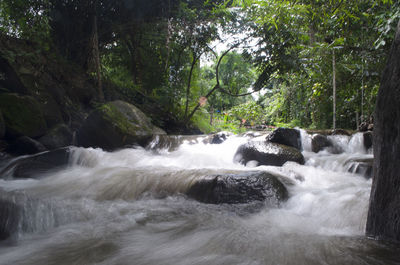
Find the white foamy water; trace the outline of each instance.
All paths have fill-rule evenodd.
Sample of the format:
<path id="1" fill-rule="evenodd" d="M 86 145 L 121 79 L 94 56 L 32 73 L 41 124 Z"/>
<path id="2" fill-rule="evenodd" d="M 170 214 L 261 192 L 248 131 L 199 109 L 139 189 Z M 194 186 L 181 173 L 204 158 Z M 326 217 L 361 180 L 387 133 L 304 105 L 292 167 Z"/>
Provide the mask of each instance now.
<path id="1" fill-rule="evenodd" d="M 302 131 L 305 165 L 288 162 L 282 167 L 262 166 L 249 168 L 233 162 L 233 157 L 239 145 L 247 142 L 250 138 L 231 136 L 224 143 L 216 145 L 202 143 L 202 139 L 185 142 L 173 151 L 136 148 L 105 152 L 100 149 L 72 148 L 69 167 L 38 179 L 16 180 L 0 180 L 1 197 L 15 202 L 21 206 L 23 215 L 14 236 L 0 246 L 0 264 L 102 264 L 183 264 L 398 264 L 400 260 L 397 249 L 364 238 L 364 234 L 371 182 L 360 175 L 347 172 L 346 160 L 372 157 L 363 148 L 359 134 L 352 137 L 333 137 L 332 141 L 344 150 L 342 154 L 332 154 L 325 150 L 317 154 L 311 152 L 311 138 Z M 207 175 L 222 173 L 230 173 L 255 170 L 267 171 L 279 176 L 287 186 L 290 198 L 278 208 L 264 208 L 252 211 L 245 205 L 216 205 L 200 203 L 183 195 L 193 182 Z"/>

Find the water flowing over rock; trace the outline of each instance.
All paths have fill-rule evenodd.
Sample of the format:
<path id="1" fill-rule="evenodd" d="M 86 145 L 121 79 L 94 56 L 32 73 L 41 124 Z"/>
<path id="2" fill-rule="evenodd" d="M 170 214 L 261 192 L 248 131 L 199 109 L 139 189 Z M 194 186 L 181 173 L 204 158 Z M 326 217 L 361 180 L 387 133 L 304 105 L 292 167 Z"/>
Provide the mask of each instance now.
<path id="1" fill-rule="evenodd" d="M 288 192 L 284 185 L 274 176 L 265 172 L 245 172 L 247 173 L 235 174 L 227 174 L 208 176 L 196 181 L 189 189 L 186 194 L 190 197 L 202 202 L 216 204 L 226 203 L 231 204 L 246 203 L 254 201 L 263 201 L 270 206 L 278 206 L 280 202 L 286 200 L 288 197 Z"/>
<path id="2" fill-rule="evenodd" d="M 19 215 L 20 210 L 18 206 L 13 202 L 12 201 L 0 198 L 0 240 L 4 240 L 9 238 L 10 237 L 17 231 L 20 217 L 20 213 Z"/>
<path id="3" fill-rule="evenodd" d="M 301 142 L 300 131 L 296 129 L 282 128 L 277 128 L 277 129 L 267 136 L 266 139 L 267 141 L 293 147 L 299 150 L 301 150 Z"/>
<path id="4" fill-rule="evenodd" d="M 363 175 L 366 179 L 368 179 L 372 178 L 373 162 L 373 158 L 368 158 L 370 159 L 351 159 L 345 162 L 345 166 L 346 164 L 348 167 L 348 172 L 359 174 Z"/>
<path id="5" fill-rule="evenodd" d="M 400 241 L 400 196 L 399 192 L 400 184 L 400 133 L 400 72 L 400 22 L 399 22 L 394 40 L 386 67 L 384 71 L 380 88 L 378 94 L 374 122 L 374 140 L 373 144 L 374 154 L 374 177 L 371 191 L 369 211 L 366 231 L 367 235 L 377 238 Z"/>
<path id="6" fill-rule="evenodd" d="M 51 171 L 59 170 L 64 168 L 68 165 L 70 149 L 68 148 L 62 148 L 57 150 L 49 151 L 45 152 L 34 155 L 22 157 L 13 160 L 0 171 L 0 176 L 3 178 L 31 178 L 40 177 L 47 173 Z"/>
<path id="7" fill-rule="evenodd" d="M 300 164 L 304 164 L 304 158 L 300 151 L 296 148 L 280 144 L 258 141 L 251 141 L 247 143 L 240 146 L 239 147 L 234 156 L 234 161 L 238 162 L 245 165 L 249 162 L 256 161 L 258 165 L 262 165 L 281 166 L 288 161 L 296 162 Z"/>
<path id="8" fill-rule="evenodd" d="M 153 135 L 161 134 L 165 134 L 165 132 L 151 123 L 149 118 L 144 113 L 134 106 L 126 102 L 120 101 L 114 101 L 105 104 L 92 112 L 87 118 L 82 126 L 77 133 L 77 145 L 85 147 L 99 147 L 108 150 L 112 150 L 124 147 L 124 146 L 137 144 L 143 146 L 149 143 Z"/>

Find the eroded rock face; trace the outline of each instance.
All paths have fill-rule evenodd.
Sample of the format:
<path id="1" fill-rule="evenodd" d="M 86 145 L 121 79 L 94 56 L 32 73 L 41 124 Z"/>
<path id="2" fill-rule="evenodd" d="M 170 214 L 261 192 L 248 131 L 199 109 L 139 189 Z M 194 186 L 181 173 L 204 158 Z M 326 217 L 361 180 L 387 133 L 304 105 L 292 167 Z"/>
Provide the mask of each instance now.
<path id="1" fill-rule="evenodd" d="M 270 206 L 278 206 L 280 202 L 285 201 L 288 197 L 288 192 L 285 186 L 279 181 L 277 177 L 265 172 L 244 172 L 246 173 L 232 174 L 225 174 L 208 176 L 195 182 L 189 189 L 186 194 L 190 197 L 198 201 L 206 203 L 217 204 L 225 203 L 230 204 L 248 203 L 255 201 L 263 201 Z"/>
<path id="2" fill-rule="evenodd" d="M 288 161 L 296 162 L 300 164 L 304 164 L 304 158 L 300 151 L 296 148 L 275 143 L 255 141 L 252 141 L 247 143 L 240 146 L 239 147 L 234 156 L 234 161 L 245 165 L 251 161 L 255 161 L 259 164 L 256 165 L 262 165 L 281 166 Z"/>
<path id="3" fill-rule="evenodd" d="M 295 129 L 283 128 L 278 128 L 275 130 L 270 134 L 266 137 L 266 140 L 270 142 L 284 145 L 293 147 L 299 150 L 301 150 L 301 142 L 300 131 Z"/>
<path id="4" fill-rule="evenodd" d="M 400 22 L 397 27 L 397 32 L 394 40 L 386 67 L 384 71 L 380 88 L 378 94 L 374 122 L 374 139 L 373 143 L 374 157 L 373 169 L 374 173 L 366 231 L 367 235 L 373 237 L 380 239 L 387 239 L 396 241 L 400 241 L 400 162 L 400 93 Z"/>
<path id="5" fill-rule="evenodd" d="M 351 159 L 345 162 L 345 166 L 346 164 L 348 168 L 348 172 L 354 173 L 362 175 L 367 179 L 373 178 L 372 177 L 373 170 L 372 172 L 373 166 L 373 158 L 369 158 L 367 159 Z"/>
<path id="6" fill-rule="evenodd" d="M 132 145 L 136 144 L 144 146 L 151 140 L 153 135 L 161 134 L 165 134 L 165 132 L 152 124 L 147 116 L 136 107 L 124 101 L 114 101 L 105 104 L 92 112 L 85 121 L 77 133 L 77 145 L 85 147 L 99 147 L 108 150 L 112 150 L 123 147 L 127 145 Z"/>

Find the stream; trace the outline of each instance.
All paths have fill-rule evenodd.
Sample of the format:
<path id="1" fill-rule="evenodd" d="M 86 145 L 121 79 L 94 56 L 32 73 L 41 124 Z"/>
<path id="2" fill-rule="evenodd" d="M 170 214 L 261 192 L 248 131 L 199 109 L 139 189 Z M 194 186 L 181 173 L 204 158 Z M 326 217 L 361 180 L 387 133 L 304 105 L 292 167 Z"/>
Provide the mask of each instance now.
<path id="1" fill-rule="evenodd" d="M 327 264 L 400 264 L 400 250 L 398 246 L 369 239 L 364 236 L 372 180 L 356 173 L 349 172 L 348 160 L 372 158 L 372 152 L 363 147 L 361 134 L 346 136 L 330 136 L 336 147 L 344 151 L 337 154 L 324 150 L 317 153 L 312 153 L 310 136 L 302 130 L 302 142 L 305 165 L 288 162 L 281 167 L 252 165 L 248 168 L 233 161 L 233 157 L 239 145 L 249 141 L 250 136 L 230 136 L 222 144 L 207 144 L 202 141 L 206 136 L 191 137 L 177 136 L 173 139 L 175 145 L 155 139 L 147 148 L 135 147 L 108 153 L 100 149 L 72 147 L 68 167 L 58 171 L 44 174 L 39 179 L 0 179 L 0 198 L 10 200 L 22 206 L 24 212 L 12 237 L 0 243 L 0 264 L 45 265 L 83 265 L 172 264 L 176 265 L 197 264 L 217 265 L 224 264 L 294 264 L 298 265 Z M 288 182 L 289 199 L 277 207 L 264 207 L 253 209 L 251 205 L 205 204 L 189 198 L 184 194 L 194 180 L 210 175 L 225 172 L 232 173 L 244 171 L 266 171 L 280 176 Z"/>

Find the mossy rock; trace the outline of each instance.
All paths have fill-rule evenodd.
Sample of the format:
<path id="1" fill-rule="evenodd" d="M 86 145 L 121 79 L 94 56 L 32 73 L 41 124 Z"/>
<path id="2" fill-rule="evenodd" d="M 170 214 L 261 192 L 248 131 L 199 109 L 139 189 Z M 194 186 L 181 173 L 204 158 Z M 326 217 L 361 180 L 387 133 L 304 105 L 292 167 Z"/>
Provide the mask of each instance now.
<path id="1" fill-rule="evenodd" d="M 0 111 L 0 139 L 2 139 L 4 137 L 5 133 L 5 124 L 1 110 Z"/>
<path id="2" fill-rule="evenodd" d="M 126 146 L 136 144 L 144 146 L 150 141 L 153 135 L 165 134 L 165 132 L 151 123 L 149 118 L 135 106 L 123 101 L 113 101 L 103 105 L 91 112 L 77 133 L 77 145 L 85 147 L 99 147 L 108 150 L 112 150 Z"/>
<path id="3" fill-rule="evenodd" d="M 34 138 L 44 135 L 47 129 L 47 126 L 40 105 L 33 97 L 20 95 L 11 93 L 7 93 L 3 94 L 0 94 L 0 107 L 3 114 L 7 136 L 14 138 L 21 136 L 26 136 Z"/>

